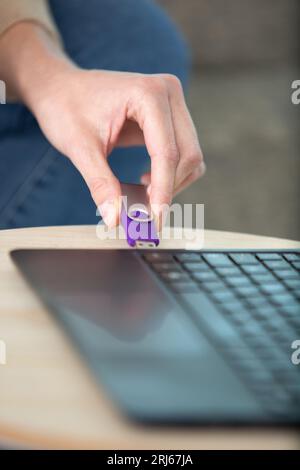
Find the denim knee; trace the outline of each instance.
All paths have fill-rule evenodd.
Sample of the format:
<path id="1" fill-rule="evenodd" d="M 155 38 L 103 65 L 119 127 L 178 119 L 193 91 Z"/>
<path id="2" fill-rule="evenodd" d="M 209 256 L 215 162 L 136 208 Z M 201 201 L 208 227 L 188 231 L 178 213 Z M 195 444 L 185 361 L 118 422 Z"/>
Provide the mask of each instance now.
<path id="1" fill-rule="evenodd" d="M 66 51 L 78 65 L 84 68 L 89 68 L 147 73 L 171 73 L 177 75 L 185 86 L 189 67 L 189 53 L 185 41 L 173 22 L 157 4 L 150 0 L 88 0 L 49 0 L 52 12 L 62 36 Z"/>

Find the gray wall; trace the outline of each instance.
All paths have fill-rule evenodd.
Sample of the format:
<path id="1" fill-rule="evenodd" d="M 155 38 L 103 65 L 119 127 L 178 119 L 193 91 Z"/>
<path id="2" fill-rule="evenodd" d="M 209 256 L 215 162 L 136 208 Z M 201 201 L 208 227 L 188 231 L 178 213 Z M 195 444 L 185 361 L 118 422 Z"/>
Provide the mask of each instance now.
<path id="1" fill-rule="evenodd" d="M 180 202 L 201 202 L 205 204 L 205 224 L 207 228 L 246 232 L 300 239 L 300 150 L 299 139 L 300 107 L 291 103 L 291 81 L 300 78 L 300 70 L 296 62 L 299 43 L 299 0 L 160 0 L 185 33 L 192 47 L 194 58 L 194 67 L 188 97 L 189 105 L 198 130 L 208 169 L 206 176 L 178 197 Z"/>
<path id="2" fill-rule="evenodd" d="M 180 26 L 192 47 L 195 65 L 211 65 L 222 64 L 226 66 L 231 65 L 238 65 L 263 64 L 277 62 L 286 63 L 294 59 L 299 51 L 299 33 L 297 29 L 299 22 L 299 0 L 159 0 Z"/>

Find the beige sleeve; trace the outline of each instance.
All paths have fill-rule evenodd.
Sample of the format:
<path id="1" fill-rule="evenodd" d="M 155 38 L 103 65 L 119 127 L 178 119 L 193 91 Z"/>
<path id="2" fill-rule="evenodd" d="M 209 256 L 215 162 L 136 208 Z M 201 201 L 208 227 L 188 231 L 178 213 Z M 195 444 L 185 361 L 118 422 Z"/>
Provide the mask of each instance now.
<path id="1" fill-rule="evenodd" d="M 60 36 L 50 12 L 48 4 L 48 0 L 0 0 L 0 36 L 13 25 L 21 21 L 32 21 L 40 24 L 52 34 L 54 38 L 61 42 Z"/>

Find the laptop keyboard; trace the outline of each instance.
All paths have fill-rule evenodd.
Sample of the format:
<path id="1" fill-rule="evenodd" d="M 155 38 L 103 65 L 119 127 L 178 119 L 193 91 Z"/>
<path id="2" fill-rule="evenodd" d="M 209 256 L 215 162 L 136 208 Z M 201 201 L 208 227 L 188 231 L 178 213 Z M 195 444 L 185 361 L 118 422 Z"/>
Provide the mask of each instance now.
<path id="1" fill-rule="evenodd" d="M 297 407 L 300 414 L 300 365 L 293 364 L 291 357 L 293 352 L 292 345 L 293 341 L 300 340 L 300 252 L 200 252 L 175 252 L 160 251 L 143 253 L 143 259 L 173 293 L 177 300 L 191 313 L 201 329 L 217 343 L 218 348 L 243 379 L 252 389 L 266 408 L 275 413 L 285 413 L 287 409 Z M 205 308 L 197 309 L 197 305 L 204 305 L 208 298 L 217 307 L 208 317 Z"/>

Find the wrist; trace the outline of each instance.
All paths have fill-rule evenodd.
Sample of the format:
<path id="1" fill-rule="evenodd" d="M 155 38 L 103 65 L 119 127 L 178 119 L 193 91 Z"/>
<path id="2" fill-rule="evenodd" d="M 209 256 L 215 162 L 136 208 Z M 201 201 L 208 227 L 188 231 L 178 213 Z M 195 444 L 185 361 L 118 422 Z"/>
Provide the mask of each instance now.
<path id="1" fill-rule="evenodd" d="M 27 22 L 21 22 L 12 27 L 1 39 L 0 44 L 0 60 L 2 64 L 0 72 L 13 96 L 25 103 L 34 112 L 36 108 L 56 85 L 60 76 L 64 76 L 77 67 L 64 53 L 59 44 L 45 29 L 38 24 Z"/>

